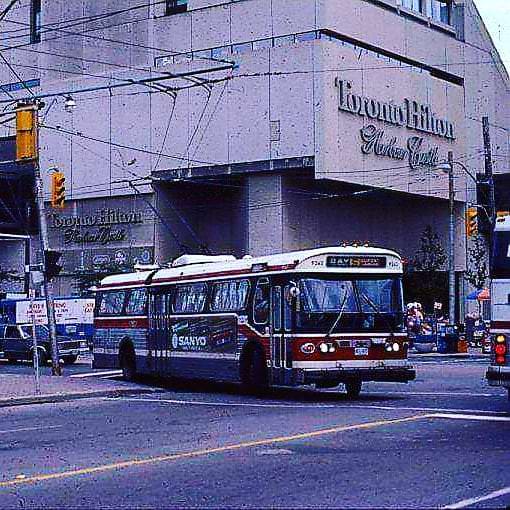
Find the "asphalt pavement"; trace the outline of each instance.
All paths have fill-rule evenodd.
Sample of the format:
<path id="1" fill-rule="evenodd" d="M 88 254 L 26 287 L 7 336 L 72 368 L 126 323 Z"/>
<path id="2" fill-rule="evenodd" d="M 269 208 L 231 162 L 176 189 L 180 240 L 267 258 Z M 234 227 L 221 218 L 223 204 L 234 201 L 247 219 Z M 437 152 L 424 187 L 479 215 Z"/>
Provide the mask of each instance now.
<path id="1" fill-rule="evenodd" d="M 237 386 L 206 383 L 145 381 L 140 386 L 158 387 L 162 393 L 0 409 L 0 503 L 1 508 L 106 508 L 237 507 L 436 508 L 454 505 L 459 508 L 500 508 L 510 505 L 510 414 L 505 391 L 488 387 L 484 381 L 485 363 L 476 359 L 417 362 L 418 380 L 407 385 L 368 383 L 357 401 L 348 401 L 341 390 L 317 391 L 313 389 L 277 389 L 260 398 L 243 395 Z"/>

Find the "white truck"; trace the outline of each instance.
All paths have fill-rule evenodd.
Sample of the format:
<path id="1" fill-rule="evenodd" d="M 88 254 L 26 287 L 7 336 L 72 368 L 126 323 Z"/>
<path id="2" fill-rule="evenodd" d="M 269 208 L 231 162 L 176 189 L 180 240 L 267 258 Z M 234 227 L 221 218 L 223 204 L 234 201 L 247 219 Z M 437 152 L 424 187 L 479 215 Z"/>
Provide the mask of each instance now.
<path id="1" fill-rule="evenodd" d="M 491 271 L 491 332 L 492 346 L 491 363 L 486 373 L 487 382 L 492 386 L 501 386 L 507 388 L 510 402 L 510 215 L 497 217 L 494 234 L 494 246 Z"/>

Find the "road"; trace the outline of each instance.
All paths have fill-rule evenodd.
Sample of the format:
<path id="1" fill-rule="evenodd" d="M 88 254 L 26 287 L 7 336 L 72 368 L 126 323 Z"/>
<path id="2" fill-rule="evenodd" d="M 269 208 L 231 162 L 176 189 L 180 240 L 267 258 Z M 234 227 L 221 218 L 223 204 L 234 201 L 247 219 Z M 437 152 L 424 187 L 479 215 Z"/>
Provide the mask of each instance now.
<path id="1" fill-rule="evenodd" d="M 242 395 L 237 387 L 205 383 L 159 384 L 166 390 L 158 395 L 84 401 L 0 409 L 0 463 L 1 467 L 0 498 L 2 508 L 48 508 L 233 507 L 395 507 L 408 508 L 441 507 L 457 504 L 457 508 L 500 508 L 510 505 L 510 416 L 505 392 L 487 387 L 484 380 L 485 363 L 475 359 L 455 362 L 427 361 L 417 363 L 418 380 L 407 385 L 369 383 L 358 401 L 348 401 L 340 391 L 276 390 L 261 398 Z"/>

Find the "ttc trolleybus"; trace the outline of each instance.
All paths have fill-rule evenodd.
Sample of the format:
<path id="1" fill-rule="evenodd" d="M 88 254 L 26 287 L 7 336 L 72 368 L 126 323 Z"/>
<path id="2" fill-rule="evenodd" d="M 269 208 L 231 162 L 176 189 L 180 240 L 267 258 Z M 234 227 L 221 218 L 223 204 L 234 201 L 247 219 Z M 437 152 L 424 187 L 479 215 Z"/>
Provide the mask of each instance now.
<path id="1" fill-rule="evenodd" d="M 146 272 L 109 276 L 102 281 L 97 292 L 95 313 L 94 368 L 121 368 L 127 380 L 139 373 L 243 383 L 249 390 L 258 390 L 272 384 L 290 386 L 312 384 L 322 387 L 333 387 L 343 383 L 350 396 L 358 396 L 363 381 L 407 382 L 415 378 L 415 371 L 407 360 L 408 343 L 405 329 L 402 287 L 402 261 L 395 252 L 367 247 L 331 247 L 256 258 L 247 257 L 187 255 L 178 258 L 168 267 Z"/>
<path id="2" fill-rule="evenodd" d="M 510 215 L 497 218 L 494 234 L 494 246 L 491 271 L 491 329 L 492 345 L 491 362 L 486 375 L 489 385 L 496 386 L 502 386 L 507 388 L 510 402 Z"/>

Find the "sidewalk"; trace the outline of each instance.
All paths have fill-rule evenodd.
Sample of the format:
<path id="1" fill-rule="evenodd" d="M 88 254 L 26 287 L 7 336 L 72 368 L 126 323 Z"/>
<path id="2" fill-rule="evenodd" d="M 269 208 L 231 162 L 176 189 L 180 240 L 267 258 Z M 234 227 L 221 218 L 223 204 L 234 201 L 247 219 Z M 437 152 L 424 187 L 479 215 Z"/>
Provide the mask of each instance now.
<path id="1" fill-rule="evenodd" d="M 437 359 L 447 359 L 451 358 L 466 359 L 490 359 L 490 354 L 486 354 L 482 353 L 480 348 L 473 348 L 469 347 L 467 353 L 440 353 L 436 352 L 426 353 L 419 353 L 412 350 L 409 351 L 409 358 L 422 359 L 426 358 Z"/>
<path id="2" fill-rule="evenodd" d="M 58 402 L 87 398 L 104 397 L 114 397 L 124 395 L 130 395 L 146 393 L 152 393 L 158 390 L 132 383 L 102 379 L 76 379 L 68 377 L 40 376 L 40 394 L 36 396 L 34 376 L 30 375 L 17 375 L 5 374 L 0 376 L 0 407 Z"/>

